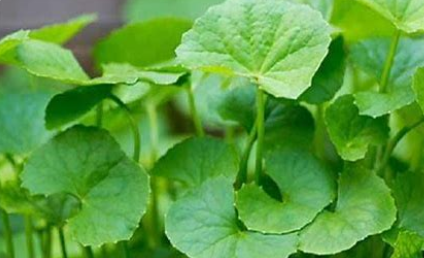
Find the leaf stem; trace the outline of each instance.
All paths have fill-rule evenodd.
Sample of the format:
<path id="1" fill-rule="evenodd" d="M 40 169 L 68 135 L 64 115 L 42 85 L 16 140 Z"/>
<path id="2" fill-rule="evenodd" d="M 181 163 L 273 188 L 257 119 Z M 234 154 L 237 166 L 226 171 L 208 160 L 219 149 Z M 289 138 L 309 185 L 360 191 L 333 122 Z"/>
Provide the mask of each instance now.
<path id="1" fill-rule="evenodd" d="M 52 254 L 52 230 L 50 226 L 48 226 L 45 230 L 42 242 L 43 244 L 43 249 L 42 247 L 43 253 L 43 258 L 51 258 Z"/>
<path id="2" fill-rule="evenodd" d="M 150 235 L 149 233 L 150 240 L 150 244 L 153 248 L 157 247 L 160 243 L 159 221 L 158 220 L 159 216 L 158 205 L 158 184 L 157 179 L 155 175 L 151 175 L 150 179 L 151 187 L 151 197 L 149 217 L 149 221 Z M 149 121 L 150 128 L 151 156 L 151 162 L 152 166 L 156 162 L 158 155 L 158 150 L 159 132 L 157 110 L 156 105 L 149 103 L 147 106 L 147 110 Z"/>
<path id="3" fill-rule="evenodd" d="M 2 217 L 4 232 L 7 253 L 9 258 L 15 258 L 15 252 L 14 248 L 13 239 L 12 229 L 11 227 L 9 215 L 2 209 L 0 209 L 0 214 L 1 212 Z"/>
<path id="4" fill-rule="evenodd" d="M 203 137 L 205 134 L 200 117 L 199 118 L 198 112 L 196 106 L 195 99 L 194 95 L 193 90 L 190 84 L 187 85 L 186 88 L 188 99 L 190 110 L 193 122 L 195 127 L 196 133 L 199 137 Z"/>
<path id="5" fill-rule="evenodd" d="M 99 103 L 96 108 L 96 126 L 100 128 L 102 127 L 103 123 L 103 101 Z"/>
<path id="6" fill-rule="evenodd" d="M 247 182 L 248 167 L 248 163 L 251 151 L 254 144 L 256 140 L 257 132 L 257 128 L 256 123 L 255 123 L 250 132 L 240 161 L 240 171 L 239 171 L 235 185 L 236 190 L 240 189 L 243 184 Z"/>
<path id="7" fill-rule="evenodd" d="M 127 242 L 125 241 L 121 241 L 123 242 L 120 242 L 121 247 L 125 258 L 129 258 L 131 257 L 129 247 Z"/>
<path id="8" fill-rule="evenodd" d="M 409 126 L 407 126 L 400 130 L 388 143 L 383 156 L 381 164 L 378 170 L 376 171 L 380 172 L 384 170 L 388 163 L 393 152 L 396 147 L 405 136 L 410 132 L 419 126 L 423 123 L 424 123 L 424 118 L 423 116 L 420 120 Z"/>
<path id="9" fill-rule="evenodd" d="M 62 255 L 63 258 L 68 258 L 67 250 L 66 245 L 65 235 L 64 234 L 63 227 L 58 227 L 58 232 L 59 236 L 60 244 Z"/>
<path id="10" fill-rule="evenodd" d="M 26 242 L 28 254 L 28 258 L 34 258 L 35 256 L 34 249 L 33 232 L 33 228 L 32 219 L 30 215 L 25 215 L 25 230 Z"/>
<path id="11" fill-rule="evenodd" d="M 120 99 L 116 96 L 114 95 L 110 95 L 109 98 L 110 99 L 116 103 L 126 114 L 132 130 L 133 134 L 134 145 L 133 156 L 134 161 L 139 162 L 140 156 L 141 138 L 138 125 L 131 113 L 131 111 L 127 105 Z"/>
<path id="12" fill-rule="evenodd" d="M 263 169 L 262 167 L 263 163 L 263 150 L 265 131 L 265 106 L 266 98 L 265 94 L 262 90 L 258 88 L 257 91 L 256 101 L 257 109 L 257 115 L 256 119 L 257 127 L 257 143 L 256 158 L 255 177 L 255 181 L 258 185 L 262 185 L 261 184 Z"/>
<path id="13" fill-rule="evenodd" d="M 94 254 L 93 250 L 90 246 L 86 246 L 84 247 L 83 247 L 86 258 L 94 258 Z"/>
<path id="14" fill-rule="evenodd" d="M 393 65 L 401 34 L 400 30 L 396 29 L 392 40 L 391 43 L 388 55 L 386 59 L 382 75 L 380 82 L 380 92 L 384 94 L 387 90 L 387 88 L 390 77 L 391 70 Z"/>

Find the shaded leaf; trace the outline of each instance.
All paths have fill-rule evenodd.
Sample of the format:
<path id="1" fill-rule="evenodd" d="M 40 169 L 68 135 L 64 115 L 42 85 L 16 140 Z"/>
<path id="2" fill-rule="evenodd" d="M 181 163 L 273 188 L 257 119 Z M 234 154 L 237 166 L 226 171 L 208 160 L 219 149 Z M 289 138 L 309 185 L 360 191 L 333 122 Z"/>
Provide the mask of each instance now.
<path id="1" fill-rule="evenodd" d="M 399 233 L 399 234 L 394 246 L 394 252 L 391 257 L 392 258 L 417 258 L 422 257 L 422 253 L 421 250 L 423 246 L 424 242 L 423 238 L 413 233 L 407 231 L 403 231 Z"/>
<path id="2" fill-rule="evenodd" d="M 349 95 L 346 95 L 339 98 L 330 106 L 328 108 L 325 115 L 325 119 L 330 138 L 334 144 L 339 154 L 344 160 L 355 161 L 364 158 L 370 145 L 377 145 L 383 143 L 388 138 L 389 129 L 386 120 L 383 118 L 373 118 L 368 116 L 360 115 L 358 109 L 355 105 L 353 96 Z"/>

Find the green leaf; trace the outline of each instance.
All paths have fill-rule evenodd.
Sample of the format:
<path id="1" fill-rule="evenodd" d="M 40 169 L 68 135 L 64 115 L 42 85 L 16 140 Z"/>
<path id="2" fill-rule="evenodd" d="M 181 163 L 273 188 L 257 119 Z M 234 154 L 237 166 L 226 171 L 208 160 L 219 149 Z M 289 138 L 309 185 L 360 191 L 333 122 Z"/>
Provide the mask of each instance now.
<path id="1" fill-rule="evenodd" d="M 197 20 L 193 28 L 183 36 L 182 44 L 177 48 L 177 57 L 183 64 L 191 69 L 198 69 L 211 72 L 242 76 L 251 79 L 264 90 L 274 96 L 295 99 L 309 87 L 313 76 L 327 53 L 330 42 L 330 29 L 320 13 L 307 6 L 279 0 L 239 0 L 235 1 L 228 1 L 209 9 L 207 13 Z"/>
<path id="2" fill-rule="evenodd" d="M 335 0 L 292 0 L 295 2 L 306 4 L 310 5 L 310 6 L 319 11 L 320 11 L 323 16 L 326 20 L 329 20 L 331 17 L 333 9 L 334 1 Z"/>
<path id="3" fill-rule="evenodd" d="M 331 24 L 341 29 L 343 35 L 347 42 L 354 42 L 372 37 L 387 37 L 392 36 L 395 30 L 394 26 L 388 21 L 385 18 L 378 15 L 371 9 L 357 1 L 347 0 L 335 0 L 334 2 L 333 13 L 331 19 Z"/>
<path id="4" fill-rule="evenodd" d="M 273 257 L 286 258 L 291 254 L 296 252 L 296 247 L 298 242 L 298 238 L 296 234 L 279 235 L 267 235 L 256 232 L 244 231 L 239 228 L 234 204 L 234 193 L 232 187 L 232 182 L 222 177 L 208 180 L 197 189 L 176 202 L 171 207 L 166 218 L 166 233 L 172 244 L 179 250 L 192 258 L 220 258 L 224 257 L 253 258 Z"/>
<path id="5" fill-rule="evenodd" d="M 353 96 L 349 95 L 345 95 L 337 99 L 326 111 L 325 118 L 329 135 L 331 140 L 334 144 L 339 154 L 344 160 L 355 161 L 364 158 L 370 145 L 377 145 L 383 143 L 388 137 L 389 129 L 386 121 L 383 117 L 374 119 L 374 118 L 368 116 L 360 115 L 358 109 L 355 105 Z"/>
<path id="6" fill-rule="evenodd" d="M 424 30 L 424 0 L 357 0 L 366 5 L 393 23 L 398 29 L 403 31 L 407 33 L 412 33 Z"/>
<path id="7" fill-rule="evenodd" d="M 223 175 L 234 181 L 238 171 L 239 161 L 238 154 L 234 148 L 217 139 L 207 138 L 191 138 L 178 144 L 167 152 L 156 164 L 152 172 L 153 175 L 164 177 L 180 182 L 186 187 L 190 188 L 197 187 L 208 179 Z"/>
<path id="8" fill-rule="evenodd" d="M 13 49 L 23 41 L 23 40 L 28 39 L 29 31 L 23 30 L 21 30 L 9 35 L 4 38 L 0 40 L 0 61 L 3 62 L 8 61 L 7 57 L 5 57 L 6 54 Z"/>
<path id="9" fill-rule="evenodd" d="M 328 54 L 315 75 L 312 80 L 312 85 L 301 95 L 300 99 L 307 102 L 311 104 L 319 104 L 331 100 L 343 84 L 344 80 L 345 71 L 346 67 L 344 46 L 344 42 L 342 37 L 338 37 L 331 43 Z"/>
<path id="10" fill-rule="evenodd" d="M 270 153 L 266 159 L 267 169 L 267 173 L 274 181 L 277 184 L 282 196 L 282 200 L 273 199 L 268 195 L 261 188 L 254 184 L 246 185 L 238 192 L 237 197 L 236 205 L 238 209 L 240 218 L 249 230 L 257 231 L 265 233 L 285 233 L 301 229 L 312 221 L 316 216 L 320 212 L 331 203 L 335 196 L 335 181 L 329 172 L 313 155 L 306 151 L 287 148 Z"/>
<path id="11" fill-rule="evenodd" d="M 399 234 L 394 246 L 394 252 L 391 257 L 392 258 L 418 258 L 422 256 L 422 254 L 421 250 L 424 243 L 424 239 L 416 234 L 407 231 L 403 231 L 399 233 Z"/>
<path id="12" fill-rule="evenodd" d="M 192 22 L 184 19 L 172 18 L 161 18 L 152 20 L 147 22 L 131 24 L 115 31 L 105 39 L 98 43 L 94 50 L 94 55 L 95 59 L 98 64 L 105 63 L 127 63 L 136 66 L 147 66 L 173 59 L 175 56 L 175 49 L 180 44 L 182 34 L 191 28 Z"/>
<path id="13" fill-rule="evenodd" d="M 20 44 L 17 48 L 17 59 L 20 66 L 36 76 L 57 80 L 69 83 L 73 83 L 80 84 L 80 82 L 89 80 L 88 75 L 83 70 L 74 56 L 71 51 L 64 49 L 58 45 L 35 40 L 29 40 Z"/>
<path id="14" fill-rule="evenodd" d="M 424 40 L 420 39 L 407 39 L 401 39 L 399 44 L 392 68 L 386 93 L 378 93 L 374 91 L 366 91 L 355 94 L 356 103 L 360 110 L 360 114 L 378 117 L 390 113 L 402 107 L 412 103 L 414 100 L 414 95 L 411 87 L 413 74 L 417 68 L 424 65 Z M 354 44 L 351 49 L 351 59 L 356 66 L 373 77 L 377 83 L 381 78 L 386 58 L 389 51 L 390 43 L 390 39 L 371 39 Z"/>
<path id="15" fill-rule="evenodd" d="M 417 103 L 418 103 L 424 113 L 424 67 L 422 67 L 417 69 L 414 75 L 413 82 L 413 88 L 415 95 Z"/>
<path id="16" fill-rule="evenodd" d="M 383 180 L 377 176 L 374 172 L 359 166 L 353 165 L 345 169 L 342 173 L 340 177 L 337 203 L 334 212 L 326 211 L 322 212 L 315 220 L 315 221 L 300 232 L 300 250 L 307 253 L 311 253 L 321 255 L 328 255 L 337 253 L 351 248 L 358 242 L 371 235 L 378 234 L 390 228 L 396 219 L 396 208 L 393 199 L 390 194 L 390 190 L 385 184 Z"/>
<path id="17" fill-rule="evenodd" d="M 91 14 L 89 15 L 82 15 L 78 17 L 72 19 L 64 23 L 55 24 L 46 26 L 42 28 L 36 30 L 32 30 L 29 35 L 30 38 L 48 42 L 59 44 L 64 44 L 71 39 L 83 29 L 97 19 L 96 15 Z"/>
<path id="18" fill-rule="evenodd" d="M 124 7 L 124 16 L 127 21 L 130 22 L 146 21 L 154 18 L 165 17 L 178 17 L 183 18 L 194 19 L 198 17 L 204 13 L 210 6 L 223 2 L 223 0 L 157 0 L 153 1 L 137 0 L 129 0 Z"/>
<path id="19" fill-rule="evenodd" d="M 60 127 L 76 120 L 87 113 L 103 100 L 111 96 L 112 86 L 108 85 L 100 85 L 98 86 L 79 87 L 54 96 L 50 101 L 46 109 L 46 114 L 45 118 L 46 126 L 49 129 Z"/>
<path id="20" fill-rule="evenodd" d="M 49 92 L 41 90 L 20 90 L 14 89 L 14 92 L 8 91 L 4 92 L 0 91 L 0 153 L 6 153 L 14 155 L 24 155 L 28 154 L 36 148 L 47 141 L 52 135 L 45 129 L 44 122 L 44 111 L 48 102 L 52 96 L 52 92 Z"/>
<path id="21" fill-rule="evenodd" d="M 398 216 L 399 228 L 418 233 L 422 237 L 424 237 L 424 213 L 422 209 L 424 202 L 423 198 L 424 190 L 422 186 L 424 183 L 424 174 L 418 173 L 408 172 L 400 175 L 396 178 L 396 182 L 394 190 L 394 194 L 396 202 L 398 209 Z"/>
<path id="22" fill-rule="evenodd" d="M 60 134 L 33 154 L 28 161 L 21 176 L 23 187 L 29 189 L 32 194 L 50 195 L 64 193 L 71 195 L 80 202 L 80 210 L 72 217 L 68 221 L 69 230 L 76 240 L 83 244 L 96 246 L 107 243 L 130 239 L 146 209 L 149 191 L 148 175 L 142 168 L 127 157 L 112 137 L 104 130 L 88 127 L 76 126 Z"/>

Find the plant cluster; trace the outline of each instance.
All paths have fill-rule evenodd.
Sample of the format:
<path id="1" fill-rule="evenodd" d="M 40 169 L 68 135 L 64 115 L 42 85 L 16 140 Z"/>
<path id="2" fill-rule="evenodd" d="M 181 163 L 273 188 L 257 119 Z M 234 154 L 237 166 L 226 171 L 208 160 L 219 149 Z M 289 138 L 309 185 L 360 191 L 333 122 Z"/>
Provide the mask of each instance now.
<path id="1" fill-rule="evenodd" d="M 83 249 L 85 257 L 179 257 L 202 258 L 370 257 L 421 258 L 424 242 L 424 130 L 424 49 L 424 0 L 228 0 L 210 8 L 194 22 L 180 18 L 159 18 L 130 24 L 113 32 L 94 47 L 93 58 L 102 75 L 94 77 L 88 76 L 71 51 L 62 46 L 96 18 L 89 15 L 39 29 L 17 31 L 0 40 L 0 64 L 9 66 L 0 81 L 0 210 L 3 218 L 2 233 L 6 257 L 56 257 L 55 246 L 63 257 L 80 257 Z M 24 224 L 24 254 L 17 254 L 15 224 Z M 58 239 L 51 236 L 57 229 Z"/>

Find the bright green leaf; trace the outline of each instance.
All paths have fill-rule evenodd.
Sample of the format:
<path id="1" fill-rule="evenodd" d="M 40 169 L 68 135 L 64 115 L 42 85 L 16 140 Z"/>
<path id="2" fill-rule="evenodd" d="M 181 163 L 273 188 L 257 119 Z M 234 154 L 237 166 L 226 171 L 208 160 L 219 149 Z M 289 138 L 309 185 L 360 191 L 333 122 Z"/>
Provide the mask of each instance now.
<path id="1" fill-rule="evenodd" d="M 238 170 L 239 161 L 237 152 L 232 147 L 217 139 L 209 138 L 191 138 L 177 145 L 168 151 L 168 153 L 159 160 L 155 166 L 152 173 L 157 176 L 165 177 L 180 182 L 186 187 L 190 188 L 199 186 L 208 179 L 223 175 L 234 181 Z"/>
<path id="2" fill-rule="evenodd" d="M 312 221 L 326 206 L 330 204 L 335 196 L 335 181 L 327 169 L 309 152 L 289 148 L 270 153 L 266 160 L 267 168 L 267 173 L 274 181 L 277 184 L 282 196 L 282 200 L 273 199 L 264 192 L 261 188 L 254 184 L 246 185 L 238 192 L 236 204 L 238 209 L 240 218 L 249 230 L 267 233 L 285 233 L 301 229 Z"/>
<path id="3" fill-rule="evenodd" d="M 310 5 L 312 7 L 317 10 L 319 10 L 325 19 L 328 20 L 330 19 L 332 14 L 334 2 L 334 0 L 294 0 L 292 1 Z"/>
<path id="4" fill-rule="evenodd" d="M 8 61 L 7 57 L 4 56 L 8 53 L 8 52 L 12 50 L 23 41 L 23 40 L 28 39 L 29 31 L 27 31 L 21 30 L 9 35 L 4 38 L 0 40 L 0 61 L 3 62 Z"/>
<path id="5" fill-rule="evenodd" d="M 191 21 L 174 18 L 163 18 L 152 20 L 147 22 L 131 24 L 123 28 L 117 30 L 99 43 L 94 50 L 95 59 L 98 64 L 115 63 L 128 63 L 135 66 L 147 66 L 173 59 L 175 55 L 174 51 L 181 41 L 182 34 L 188 30 L 192 25 Z"/>
<path id="6" fill-rule="evenodd" d="M 370 91 L 360 92 L 355 94 L 355 98 L 361 114 L 377 117 L 390 113 L 402 107 L 412 103 L 414 100 L 414 95 L 411 87 L 413 75 L 416 69 L 424 64 L 424 40 L 420 39 L 409 39 L 407 38 L 400 41 L 389 79 L 386 93 L 381 93 Z M 351 59 L 356 66 L 373 77 L 377 83 L 381 78 L 390 45 L 390 39 L 372 39 L 356 43 L 352 46 L 350 55 Z"/>
<path id="7" fill-rule="evenodd" d="M 392 258 L 418 258 L 422 257 L 422 253 L 421 250 L 424 243 L 424 239 L 421 237 L 413 233 L 407 231 L 403 231 L 399 233 L 399 234 L 394 246 L 394 251 L 391 257 Z"/>
<path id="8" fill-rule="evenodd" d="M 424 30 L 424 0 L 357 0 L 360 2 L 368 6 L 375 11 L 384 17 L 389 20 L 399 29 L 407 33 L 412 33 Z"/>
<path id="9" fill-rule="evenodd" d="M 326 111 L 325 119 L 329 135 L 339 154 L 344 160 L 355 161 L 364 158 L 370 145 L 377 145 L 383 143 L 387 139 L 389 131 L 386 120 L 383 118 L 373 118 L 368 116 L 360 115 L 358 109 L 355 105 L 353 96 L 349 95 L 345 95 L 336 100 Z"/>
<path id="10" fill-rule="evenodd" d="M 178 249 L 192 258 L 221 258 L 225 257 L 244 258 L 256 258 L 271 257 L 286 258 L 291 254 L 296 252 L 298 238 L 296 234 L 280 235 L 265 235 L 257 232 L 245 231 L 241 230 L 237 221 L 237 217 L 234 205 L 234 194 L 231 181 L 221 177 L 207 181 L 194 191 L 190 193 L 172 205 L 166 218 L 166 233 L 172 244 Z"/>
<path id="11" fill-rule="evenodd" d="M 416 98 L 416 100 L 419 105 L 423 111 L 424 113 L 424 67 L 421 67 L 416 70 L 413 81 L 413 88 Z"/>
<path id="12" fill-rule="evenodd" d="M 346 59 L 345 55 L 343 39 L 342 37 L 337 37 L 331 44 L 329 49 L 329 53 L 326 57 L 315 75 L 312 80 L 312 86 L 305 91 L 301 96 L 300 99 L 312 104 L 319 104 L 331 100 L 343 84 L 345 72 L 346 64 L 345 59 Z"/>
<path id="13" fill-rule="evenodd" d="M 83 29 L 91 23 L 97 19 L 96 15 L 90 14 L 92 15 L 83 15 L 72 19 L 64 23 L 55 24 L 44 27 L 36 30 L 32 30 L 29 35 L 30 38 L 48 42 L 59 44 L 64 44 L 71 39 Z"/>
<path id="14" fill-rule="evenodd" d="M 56 44 L 33 40 L 29 40 L 20 44 L 17 48 L 17 59 L 20 66 L 32 74 L 38 76 L 71 83 L 85 81 L 89 80 L 88 75 L 83 70 L 74 56 L 71 51 L 64 49 Z"/>
<path id="15" fill-rule="evenodd" d="M 242 76 L 251 79 L 267 92 L 277 97 L 296 98 L 310 86 L 312 78 L 327 53 L 330 42 L 330 28 L 318 11 L 313 10 L 307 6 L 280 0 L 238 0 L 234 1 L 228 1 L 209 9 L 205 15 L 197 20 L 193 28 L 184 35 L 182 43 L 177 50 L 178 59 L 185 65 L 191 69 L 198 69 L 211 72 Z"/>
<path id="16" fill-rule="evenodd" d="M 62 193 L 70 194 L 80 202 L 80 209 L 68 222 L 69 230 L 76 240 L 85 245 L 92 245 L 96 246 L 106 243 L 129 239 L 137 227 L 140 220 L 146 209 L 149 191 L 148 176 L 142 168 L 127 157 L 112 137 L 104 130 L 88 127 L 76 126 L 60 134 L 33 154 L 28 161 L 21 176 L 25 188 L 29 189 L 32 194 L 52 195 Z"/>
<path id="17" fill-rule="evenodd" d="M 393 198 L 391 197 L 390 190 L 385 184 L 383 180 L 377 176 L 374 172 L 359 166 L 350 166 L 341 173 L 339 182 L 338 199 L 334 212 L 326 211 L 322 212 L 315 220 L 315 221 L 300 232 L 300 250 L 307 253 L 311 253 L 321 255 L 335 254 L 351 248 L 358 242 L 371 235 L 378 234 L 391 228 L 396 219 L 396 209 Z"/>
<path id="18" fill-rule="evenodd" d="M 76 120 L 91 110 L 99 103 L 111 95 L 112 86 L 108 85 L 98 85 L 100 86 L 79 87 L 54 96 L 50 101 L 46 109 L 45 121 L 47 129 L 51 129 L 63 126 Z"/>

